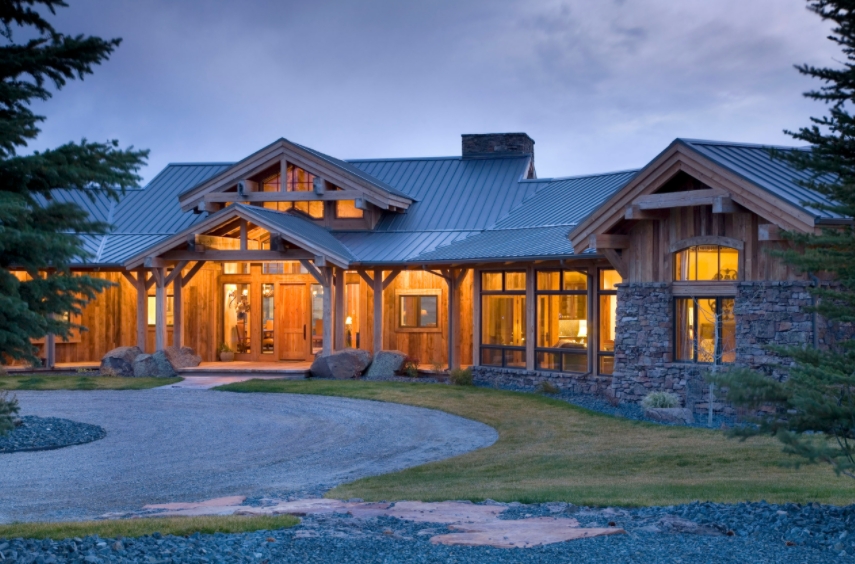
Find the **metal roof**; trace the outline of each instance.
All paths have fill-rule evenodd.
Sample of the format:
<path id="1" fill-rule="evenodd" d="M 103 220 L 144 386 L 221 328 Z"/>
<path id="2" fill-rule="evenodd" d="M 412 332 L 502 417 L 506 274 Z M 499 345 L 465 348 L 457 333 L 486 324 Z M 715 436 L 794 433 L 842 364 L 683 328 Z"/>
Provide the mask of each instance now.
<path id="1" fill-rule="evenodd" d="M 335 237 L 348 247 L 362 264 L 382 264 L 402 262 L 413 260 L 422 253 L 430 252 L 440 246 L 449 244 L 480 232 L 478 231 L 427 231 L 423 232 L 334 232 Z"/>
<path id="2" fill-rule="evenodd" d="M 809 172 L 799 171 L 783 159 L 773 159 L 770 154 L 771 146 L 686 139 L 677 139 L 707 158 L 730 170 L 772 194 L 804 210 L 818 218 L 829 219 L 842 219 L 844 216 L 825 210 L 820 210 L 810 204 L 835 205 L 832 201 L 817 193 L 801 186 L 796 182 L 809 180 L 813 177 Z M 779 151 L 809 150 L 804 148 L 786 147 L 773 147 Z M 834 181 L 829 175 L 828 180 Z"/>
<path id="3" fill-rule="evenodd" d="M 330 232 L 312 221 L 303 217 L 297 212 L 281 212 L 260 207 L 241 204 L 234 204 L 232 207 L 245 211 L 251 217 L 256 217 L 268 225 L 277 226 L 283 234 L 291 234 L 308 240 L 329 253 L 353 262 L 356 258 L 349 248 Z"/>
<path id="4" fill-rule="evenodd" d="M 523 178 L 529 168 L 531 156 L 507 156 L 467 159 L 460 157 L 340 160 L 300 145 L 306 151 L 385 190 L 415 200 L 405 213 L 384 212 L 374 231 L 329 231 L 297 215 L 247 205 L 247 211 L 288 231 L 308 237 L 333 253 L 364 265 L 448 261 L 526 259 L 573 256 L 567 233 L 634 177 L 637 170 L 575 177 L 531 180 Z M 92 202 L 81 192 L 58 190 L 53 197 L 80 204 L 95 219 L 112 223 L 114 231 L 105 236 L 84 235 L 85 248 L 95 256 L 91 263 L 114 266 L 206 218 L 207 214 L 182 213 L 177 196 L 230 168 L 230 163 L 169 164 L 145 189 L 129 191 L 117 204 L 98 192 Z M 799 179 L 809 179 L 809 175 L 769 156 L 769 146 L 680 139 L 675 140 L 780 198 L 825 219 L 838 219 L 837 215 L 811 207 L 809 203 L 830 204 L 825 198 L 796 184 Z"/>
<path id="5" fill-rule="evenodd" d="M 518 183 L 527 170 L 530 156 L 519 157 L 464 159 L 460 157 L 414 159 L 355 160 L 350 162 L 365 172 L 394 186 L 416 201 L 403 213 L 386 213 L 376 227 L 374 232 L 433 231 L 469 231 L 485 229 L 519 205 L 536 187 Z"/>
<path id="6" fill-rule="evenodd" d="M 407 195 L 379 179 L 365 172 L 347 161 L 341 160 L 310 148 L 293 142 L 289 142 L 294 145 L 337 167 L 338 167 L 368 182 L 379 189 L 398 196 L 409 197 Z"/>

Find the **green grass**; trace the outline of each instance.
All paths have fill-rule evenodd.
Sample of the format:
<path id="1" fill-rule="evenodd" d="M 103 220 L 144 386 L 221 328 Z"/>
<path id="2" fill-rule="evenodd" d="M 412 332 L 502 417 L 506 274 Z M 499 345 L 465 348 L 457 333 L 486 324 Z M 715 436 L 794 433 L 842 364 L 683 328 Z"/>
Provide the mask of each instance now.
<path id="1" fill-rule="evenodd" d="M 486 423 L 498 431 L 499 438 L 495 445 L 456 457 L 389 474 L 362 479 L 335 488 L 327 496 L 340 499 L 361 498 L 368 500 L 416 500 L 431 501 L 457 499 L 538 502 L 561 500 L 581 505 L 610 506 L 669 505 L 701 500 L 724 502 L 763 500 L 771 502 L 821 502 L 841 505 L 855 503 L 855 480 L 836 476 L 826 465 L 785 468 L 780 463 L 795 461 L 781 452 L 781 444 L 770 438 L 757 438 L 744 442 L 724 437 L 720 431 L 656 425 L 619 419 L 585 410 L 562 401 L 535 395 L 479 388 L 382 382 L 308 380 L 304 381 L 256 380 L 223 386 L 216 389 L 239 392 L 275 392 L 337 396 L 384 401 L 432 408 Z"/>
<path id="2" fill-rule="evenodd" d="M 134 390 L 147 389 L 171 384 L 181 381 L 183 378 L 138 378 L 90 375 L 61 375 L 39 374 L 11 375 L 0 375 L 0 390 Z"/>
<path id="3" fill-rule="evenodd" d="M 299 519 L 288 514 L 278 516 L 212 516 L 156 518 L 68 522 L 41 522 L 0 525 L 0 538 L 61 539 L 97 535 L 103 538 L 136 537 L 157 533 L 180 536 L 189 535 L 198 532 L 203 534 L 226 533 L 239 533 L 263 530 L 272 530 L 292 527 L 299 523 Z"/>

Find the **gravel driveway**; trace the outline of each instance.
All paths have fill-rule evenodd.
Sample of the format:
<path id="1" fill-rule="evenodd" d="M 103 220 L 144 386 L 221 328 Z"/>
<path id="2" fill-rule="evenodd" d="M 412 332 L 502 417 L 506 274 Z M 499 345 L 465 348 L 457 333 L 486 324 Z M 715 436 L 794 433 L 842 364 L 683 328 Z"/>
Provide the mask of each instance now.
<path id="1" fill-rule="evenodd" d="M 63 417 L 105 427 L 107 438 L 87 444 L 50 451 L 0 454 L 0 522 L 89 518 L 113 511 L 139 510 L 143 504 L 200 500 L 229 495 L 257 496 L 272 492 L 315 490 L 366 476 L 386 473 L 468 452 L 494 443 L 498 435 L 490 426 L 434 410 L 387 403 L 318 396 L 275 394 L 245 394 L 164 388 L 139 391 L 53 391 L 17 393 L 24 415 Z"/>

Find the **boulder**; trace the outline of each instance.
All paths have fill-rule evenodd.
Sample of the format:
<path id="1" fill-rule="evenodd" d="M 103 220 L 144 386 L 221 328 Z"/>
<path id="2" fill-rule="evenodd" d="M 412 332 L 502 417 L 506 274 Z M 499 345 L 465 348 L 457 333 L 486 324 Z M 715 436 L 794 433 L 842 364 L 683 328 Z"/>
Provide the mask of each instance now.
<path id="1" fill-rule="evenodd" d="M 395 350 L 391 351 L 380 351 L 374 357 L 364 376 L 365 379 L 381 379 L 395 376 L 402 366 L 407 356 L 404 352 Z"/>
<path id="2" fill-rule="evenodd" d="M 327 356 L 320 356 L 315 359 L 310 369 L 312 376 L 322 378 L 345 379 L 360 377 L 371 362 L 371 353 L 360 349 L 346 349 L 344 350 L 335 352 Z"/>
<path id="3" fill-rule="evenodd" d="M 649 419 L 656 421 L 668 423 L 691 424 L 695 423 L 694 415 L 691 409 L 685 408 L 647 408 L 644 412 L 644 416 Z"/>
<path id="4" fill-rule="evenodd" d="M 134 376 L 134 369 L 133 365 L 134 361 L 139 355 L 143 354 L 141 349 L 135 345 L 130 347 L 120 347 L 113 349 L 105 354 L 101 361 L 100 368 L 101 374 L 114 375 L 128 377 Z"/>
<path id="5" fill-rule="evenodd" d="M 178 375 L 174 367 L 171 363 L 165 351 L 159 351 L 153 354 L 141 354 L 135 360 L 133 366 L 133 376 L 138 377 L 161 377 L 163 378 L 174 377 Z"/>
<path id="6" fill-rule="evenodd" d="M 201 362 L 201 357 L 195 354 L 193 349 L 185 346 L 183 347 L 168 346 L 164 351 L 170 363 L 175 370 L 186 368 L 199 366 Z"/>

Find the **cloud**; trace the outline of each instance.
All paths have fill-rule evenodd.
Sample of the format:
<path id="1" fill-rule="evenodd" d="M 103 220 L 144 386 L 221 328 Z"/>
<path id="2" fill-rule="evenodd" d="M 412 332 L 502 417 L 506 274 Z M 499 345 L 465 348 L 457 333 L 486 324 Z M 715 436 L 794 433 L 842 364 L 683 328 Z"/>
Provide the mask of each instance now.
<path id="1" fill-rule="evenodd" d="M 215 0 L 80 0 L 60 12 L 57 25 L 64 31 L 125 38 L 114 57 L 83 82 L 75 83 L 38 109 L 49 117 L 36 149 L 85 136 L 91 139 L 119 138 L 123 143 L 152 148 L 151 164 L 144 174 L 149 179 L 168 161 L 238 160 L 282 135 L 342 158 L 459 154 L 460 133 L 526 130 L 537 142 L 538 173 L 558 176 L 641 166 L 677 136 L 784 143 L 783 128 L 799 127 L 823 108 L 802 99 L 800 93 L 812 85 L 792 68 L 795 63 L 833 64 L 834 48 L 825 38 L 828 27 L 806 11 L 804 0 L 682 0 L 617 0 L 610 2 L 539 0 L 439 0 L 419 3 L 388 0 L 337 1 Z"/>

